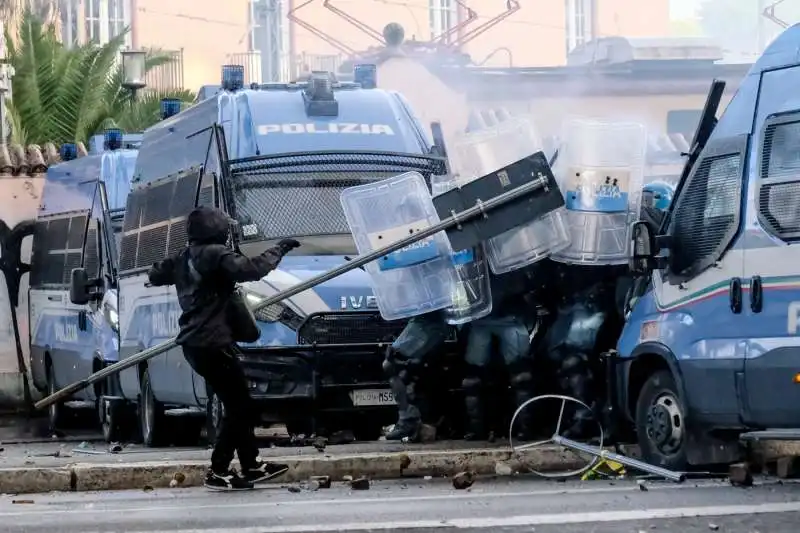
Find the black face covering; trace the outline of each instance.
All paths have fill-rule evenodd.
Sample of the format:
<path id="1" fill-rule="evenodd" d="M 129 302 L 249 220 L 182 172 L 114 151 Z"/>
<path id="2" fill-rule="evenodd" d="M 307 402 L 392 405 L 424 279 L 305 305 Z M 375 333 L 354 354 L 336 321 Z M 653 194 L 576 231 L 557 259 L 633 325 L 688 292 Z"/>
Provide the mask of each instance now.
<path id="1" fill-rule="evenodd" d="M 229 220 L 225 213 L 218 209 L 207 207 L 198 207 L 189 214 L 187 221 L 187 236 L 190 244 L 224 244 L 227 242 L 229 233 Z"/>

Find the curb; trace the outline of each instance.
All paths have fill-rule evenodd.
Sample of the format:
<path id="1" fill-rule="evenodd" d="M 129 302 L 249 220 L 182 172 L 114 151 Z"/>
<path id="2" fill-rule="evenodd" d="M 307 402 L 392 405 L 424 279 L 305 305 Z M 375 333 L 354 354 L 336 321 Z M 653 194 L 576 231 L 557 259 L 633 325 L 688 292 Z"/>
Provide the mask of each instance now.
<path id="1" fill-rule="evenodd" d="M 269 460 L 289 464 L 290 471 L 279 479 L 281 483 L 305 481 L 314 476 L 329 476 L 334 481 L 341 481 L 347 476 L 380 479 L 416 478 L 425 476 L 446 477 L 465 471 L 473 471 L 479 475 L 496 475 L 496 463 L 501 462 L 507 464 L 513 472 L 526 473 L 532 470 L 556 472 L 583 467 L 586 463 L 572 453 L 556 447 L 543 447 L 515 453 L 507 450 L 414 451 L 394 453 L 367 453 L 363 454 L 310 457 L 270 457 Z M 51 492 L 122 490 L 151 488 L 168 488 L 173 477 L 178 471 L 185 476 L 182 487 L 201 486 L 208 463 L 204 461 L 172 461 L 119 464 L 76 464 L 55 468 L 0 468 L 0 493 L 15 494 Z M 637 449 L 628 447 L 622 452 L 634 455 Z"/>

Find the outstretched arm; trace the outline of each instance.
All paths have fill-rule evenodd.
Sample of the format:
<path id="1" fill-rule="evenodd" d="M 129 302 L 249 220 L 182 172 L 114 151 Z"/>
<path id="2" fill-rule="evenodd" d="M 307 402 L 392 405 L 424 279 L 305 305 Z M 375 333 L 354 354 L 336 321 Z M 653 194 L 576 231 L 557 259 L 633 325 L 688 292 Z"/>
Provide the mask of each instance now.
<path id="1" fill-rule="evenodd" d="M 276 268 L 284 256 L 291 250 L 299 246 L 298 241 L 287 239 L 282 241 L 276 246 L 268 249 L 258 256 L 249 258 L 221 245 L 206 248 L 206 265 L 202 266 L 210 270 L 216 270 L 231 282 L 241 282 L 256 281 L 264 277 Z"/>

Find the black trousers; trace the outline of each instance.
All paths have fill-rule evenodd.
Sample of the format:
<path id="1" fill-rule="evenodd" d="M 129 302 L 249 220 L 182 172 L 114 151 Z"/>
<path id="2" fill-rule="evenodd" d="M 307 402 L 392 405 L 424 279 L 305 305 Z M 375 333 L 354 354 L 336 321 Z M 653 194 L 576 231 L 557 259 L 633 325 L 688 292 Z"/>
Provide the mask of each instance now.
<path id="1" fill-rule="evenodd" d="M 246 379 L 237 358 L 239 352 L 236 345 L 224 348 L 208 348 L 183 346 L 183 353 L 188 363 L 199 375 L 205 379 L 212 392 L 217 395 L 224 407 L 224 415 L 221 429 L 217 437 L 211 460 L 213 472 L 225 473 L 228 469 L 236 451 L 243 470 L 255 466 L 259 452 L 254 429 L 258 412 L 249 393 Z"/>

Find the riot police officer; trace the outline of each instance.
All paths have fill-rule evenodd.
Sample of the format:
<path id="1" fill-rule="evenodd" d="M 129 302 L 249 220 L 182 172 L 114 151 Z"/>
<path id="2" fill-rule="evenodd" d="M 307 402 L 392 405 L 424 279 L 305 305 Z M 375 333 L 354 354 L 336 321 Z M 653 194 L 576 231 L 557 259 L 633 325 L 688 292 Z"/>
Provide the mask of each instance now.
<path id="1" fill-rule="evenodd" d="M 496 339 L 509 376 L 509 381 L 516 405 L 520 405 L 533 396 L 533 378 L 531 370 L 529 325 L 531 313 L 535 311 L 527 295 L 526 285 L 530 272 L 518 271 L 510 274 L 492 277 L 492 297 L 493 311 L 489 315 L 470 323 L 465 357 L 466 369 L 462 385 L 464 391 L 467 428 L 465 440 L 482 440 L 488 437 L 483 389 L 488 367 L 491 359 L 493 341 Z M 518 438 L 527 439 L 532 431 L 527 409 L 519 416 L 515 431 Z"/>
<path id="2" fill-rule="evenodd" d="M 450 327 L 446 322 L 443 312 L 436 311 L 428 314 L 413 317 L 392 345 L 388 348 L 383 365 L 384 370 L 389 377 L 391 388 L 398 406 L 398 420 L 394 427 L 386 436 L 387 440 L 401 440 L 405 438 L 413 441 L 418 439 L 421 422 L 421 415 L 417 386 L 422 368 L 427 357 L 444 344 L 450 331 Z"/>

